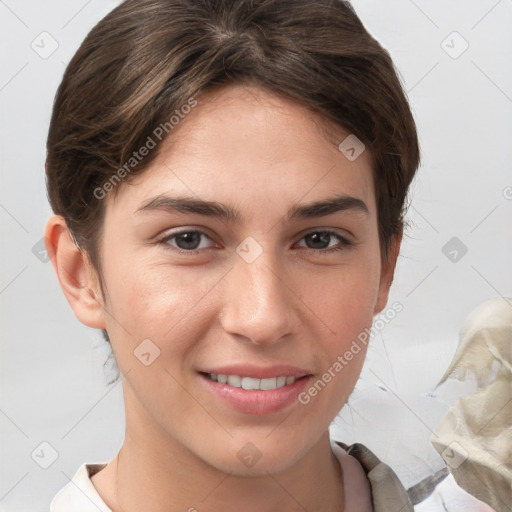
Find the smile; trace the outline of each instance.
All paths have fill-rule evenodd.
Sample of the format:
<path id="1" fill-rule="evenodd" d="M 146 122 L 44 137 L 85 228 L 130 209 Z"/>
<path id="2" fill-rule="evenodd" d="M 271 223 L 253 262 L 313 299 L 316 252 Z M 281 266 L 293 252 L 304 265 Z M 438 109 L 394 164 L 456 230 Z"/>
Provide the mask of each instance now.
<path id="1" fill-rule="evenodd" d="M 209 378 L 213 381 L 222 384 L 227 384 L 230 386 L 237 388 L 241 388 L 245 390 L 272 390 L 284 387 L 284 386 L 293 384 L 295 382 L 296 378 L 292 376 L 282 376 L 259 379 L 245 376 L 231 375 L 208 373 Z"/>
<path id="2" fill-rule="evenodd" d="M 292 370 L 284 368 L 274 368 L 275 376 L 271 376 L 270 369 L 262 370 L 252 370 L 248 368 L 239 374 L 234 374 L 236 370 L 233 366 L 228 373 L 221 373 L 209 371 L 198 372 L 205 387 L 205 390 L 214 401 L 242 413 L 254 415 L 266 415 L 276 413 L 290 407 L 298 403 L 298 397 L 314 376 L 299 370 L 294 370 L 295 375 L 278 375 L 282 373 L 292 373 Z M 252 376 L 247 376 L 247 373 L 252 373 Z M 260 374 L 261 378 L 253 376 Z"/>

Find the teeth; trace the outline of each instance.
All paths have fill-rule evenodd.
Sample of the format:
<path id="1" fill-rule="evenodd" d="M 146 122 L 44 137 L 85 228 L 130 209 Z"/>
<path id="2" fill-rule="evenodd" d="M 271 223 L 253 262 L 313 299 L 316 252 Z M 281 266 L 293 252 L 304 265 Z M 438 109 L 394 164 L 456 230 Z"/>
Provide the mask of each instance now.
<path id="1" fill-rule="evenodd" d="M 234 387 L 241 387 L 241 378 L 238 376 L 233 376 L 229 375 L 231 376 L 227 376 L 227 384 Z M 212 378 L 213 380 L 213 376 L 216 374 L 212 374 Z"/>
<path id="2" fill-rule="evenodd" d="M 242 388 L 246 390 L 274 390 L 294 383 L 296 379 L 292 376 L 283 376 L 260 379 L 249 377 L 242 377 L 234 375 L 215 374 L 211 373 L 207 375 L 212 380 L 223 384 L 227 384 L 233 387 Z"/>
<path id="3" fill-rule="evenodd" d="M 247 377 L 243 377 L 241 380 L 241 387 L 244 389 L 248 390 L 255 389 L 259 389 L 260 384 L 260 380 L 258 379 Z"/>
<path id="4" fill-rule="evenodd" d="M 263 390 L 269 390 L 276 389 L 277 387 L 277 378 L 275 377 L 273 378 L 269 378 L 261 379 L 260 384 L 260 389 Z"/>

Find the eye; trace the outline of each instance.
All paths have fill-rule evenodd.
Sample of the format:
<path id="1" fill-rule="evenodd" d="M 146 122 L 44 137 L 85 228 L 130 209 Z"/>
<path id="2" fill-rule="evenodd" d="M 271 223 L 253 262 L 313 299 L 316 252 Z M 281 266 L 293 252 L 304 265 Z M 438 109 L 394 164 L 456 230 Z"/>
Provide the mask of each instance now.
<path id="1" fill-rule="evenodd" d="M 189 230 L 171 234 L 159 240 L 159 243 L 163 244 L 180 253 L 191 254 L 197 254 L 198 250 L 202 249 L 210 247 L 202 243 L 202 238 L 204 238 L 211 241 L 210 237 L 203 232 L 198 230 Z"/>
<path id="2" fill-rule="evenodd" d="M 194 255 L 199 254 L 200 250 L 212 247 L 206 241 L 213 241 L 207 234 L 199 230 L 189 230 L 168 234 L 158 241 L 168 249 L 187 255 Z M 330 255 L 338 251 L 346 250 L 350 246 L 354 244 L 349 240 L 334 231 L 324 230 L 318 230 L 310 232 L 303 236 L 302 240 L 306 241 L 306 246 L 300 246 L 312 251 L 316 254 L 325 255 Z"/>
<path id="3" fill-rule="evenodd" d="M 306 248 L 311 250 L 318 254 L 325 255 L 331 254 L 337 251 L 341 251 L 352 245 L 350 241 L 334 231 L 322 230 L 308 232 L 301 240 L 306 241 Z M 338 243 L 333 246 L 331 242 L 336 241 L 332 239 L 337 239 Z"/>

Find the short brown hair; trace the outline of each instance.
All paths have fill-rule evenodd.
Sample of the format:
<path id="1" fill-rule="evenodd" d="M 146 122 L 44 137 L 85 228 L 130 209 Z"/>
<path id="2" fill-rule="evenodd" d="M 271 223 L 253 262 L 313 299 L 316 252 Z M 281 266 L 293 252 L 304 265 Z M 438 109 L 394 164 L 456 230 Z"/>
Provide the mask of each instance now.
<path id="1" fill-rule="evenodd" d="M 69 64 L 57 92 L 48 136 L 46 169 L 48 196 L 54 212 L 63 216 L 78 247 L 84 250 L 101 277 L 98 247 L 101 237 L 105 208 L 96 191 L 112 178 L 148 140 L 158 126 L 168 126 L 170 116 L 207 89 L 229 83 L 250 81 L 304 105 L 353 134 L 363 142 L 372 155 L 381 253 L 387 259 L 391 237 L 402 231 L 407 191 L 420 162 L 419 146 L 414 119 L 390 55 L 366 30 L 348 1 L 337 0 L 125 0 L 91 30 Z M 147 169 L 159 152 L 152 151 L 130 168 L 126 181 Z"/>

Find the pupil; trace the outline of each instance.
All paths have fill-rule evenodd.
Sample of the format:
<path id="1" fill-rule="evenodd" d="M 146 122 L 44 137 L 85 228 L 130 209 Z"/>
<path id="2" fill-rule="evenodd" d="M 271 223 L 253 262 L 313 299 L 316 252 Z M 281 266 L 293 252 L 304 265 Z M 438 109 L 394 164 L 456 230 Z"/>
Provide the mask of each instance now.
<path id="1" fill-rule="evenodd" d="M 181 249 L 192 250 L 196 249 L 200 242 L 200 233 L 196 232 L 187 232 L 176 235 L 176 243 Z"/>
<path id="2" fill-rule="evenodd" d="M 331 236 L 329 233 L 325 233 L 319 232 L 321 233 L 316 233 L 310 234 L 306 236 L 306 240 L 310 240 L 313 241 L 313 245 L 319 243 L 323 246 L 321 247 L 316 247 L 318 246 L 310 247 L 311 248 L 315 248 L 315 249 L 328 247 L 327 246 L 329 245 L 330 237 Z"/>

